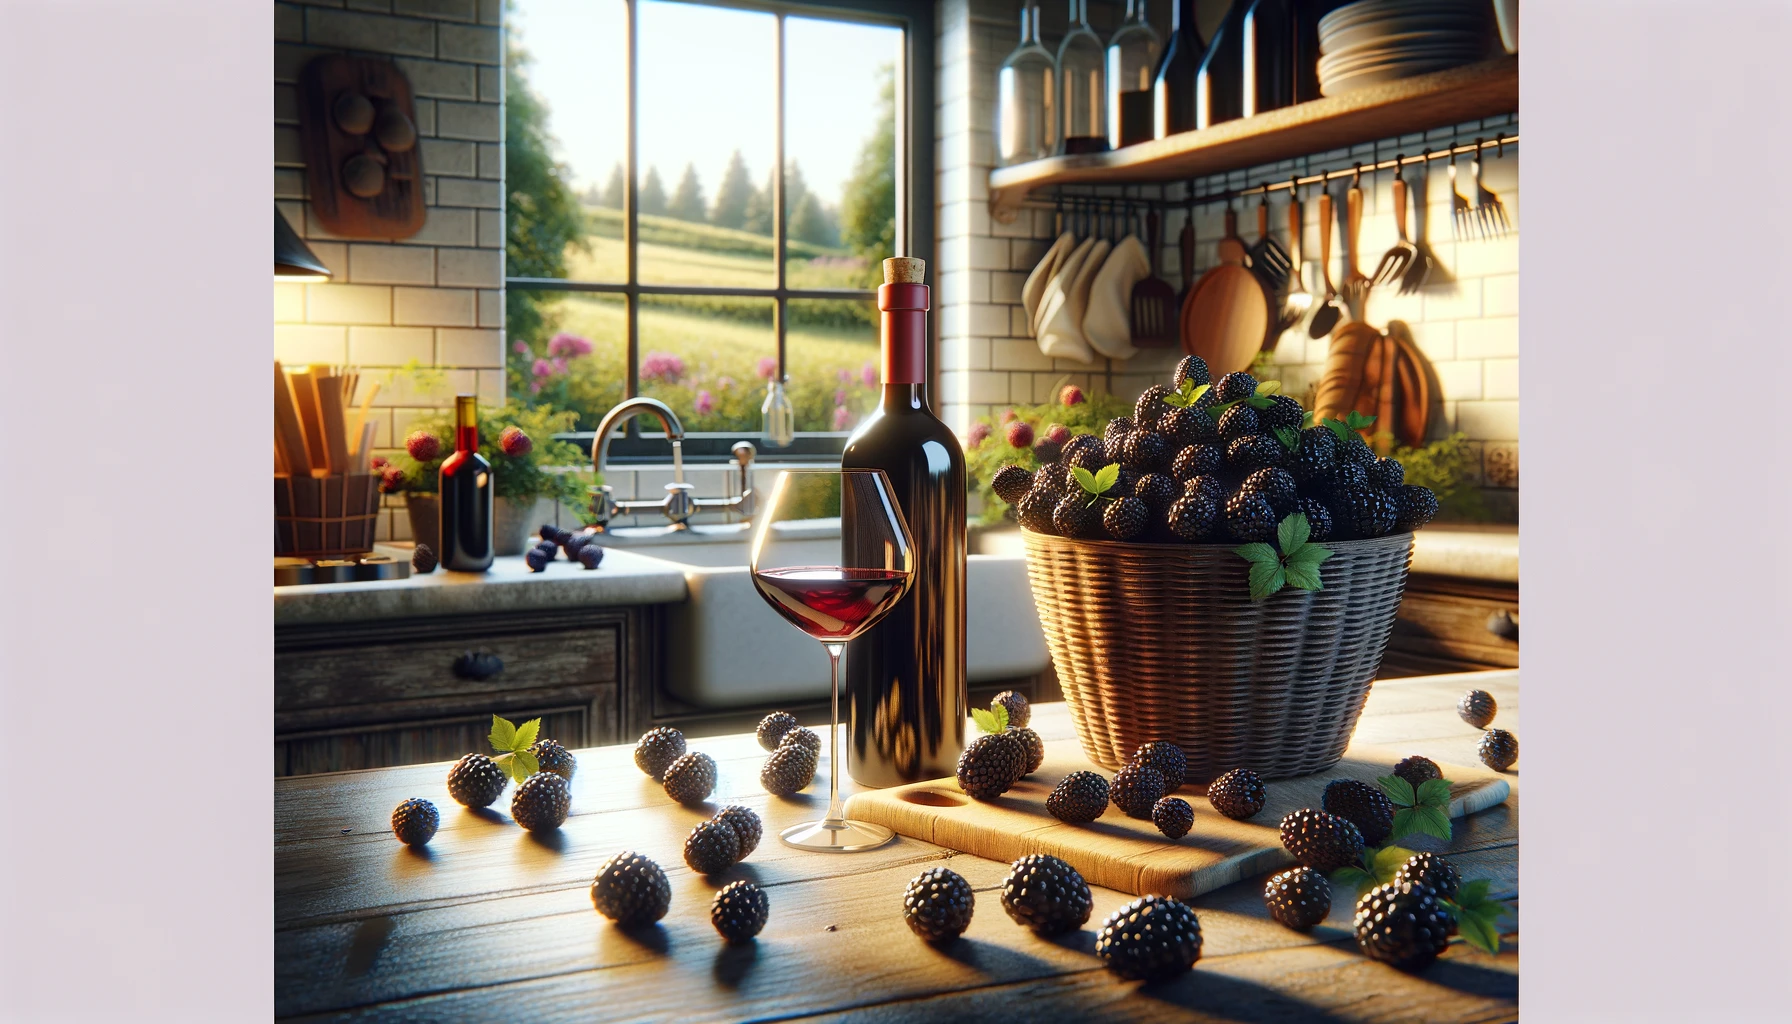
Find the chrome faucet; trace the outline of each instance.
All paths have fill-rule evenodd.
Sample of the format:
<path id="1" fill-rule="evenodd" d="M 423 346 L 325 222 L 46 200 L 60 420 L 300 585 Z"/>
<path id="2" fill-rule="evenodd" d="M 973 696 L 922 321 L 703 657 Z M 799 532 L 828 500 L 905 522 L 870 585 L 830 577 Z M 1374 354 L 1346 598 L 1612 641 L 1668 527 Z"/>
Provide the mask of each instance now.
<path id="1" fill-rule="evenodd" d="M 683 481 L 682 440 L 685 433 L 675 413 L 664 402 L 640 395 L 624 401 L 610 410 L 600 422 L 593 440 L 592 457 L 595 472 L 600 475 L 604 472 L 610 435 L 617 426 L 638 414 L 651 413 L 660 421 L 672 446 L 674 482 L 665 485 L 666 496 L 659 500 L 615 501 L 610 484 L 591 488 L 591 508 L 597 532 L 608 532 L 609 521 L 617 515 L 657 509 L 669 520 L 673 531 L 689 530 L 689 517 L 700 511 L 733 511 L 750 521 L 756 510 L 756 498 L 752 485 L 751 466 L 757 451 L 751 443 L 743 441 L 735 444 L 731 451 L 740 473 L 739 494 L 733 497 L 706 499 L 692 497 L 693 486 Z"/>

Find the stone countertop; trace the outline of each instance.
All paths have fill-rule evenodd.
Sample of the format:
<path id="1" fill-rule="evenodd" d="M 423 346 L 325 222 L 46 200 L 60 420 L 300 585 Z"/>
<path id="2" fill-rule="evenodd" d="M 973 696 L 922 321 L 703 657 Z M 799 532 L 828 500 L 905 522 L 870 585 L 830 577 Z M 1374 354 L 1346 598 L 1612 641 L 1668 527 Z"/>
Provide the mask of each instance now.
<path id="1" fill-rule="evenodd" d="M 681 602 L 687 599 L 685 567 L 612 547 L 595 571 L 558 558 L 542 573 L 530 573 L 521 556 L 498 557 L 486 574 L 435 572 L 399 580 L 274 587 L 274 619 L 276 627 L 368 620 L 428 617 L 551 608 L 633 605 Z M 409 545 L 385 553 L 408 558 Z"/>
<path id="2" fill-rule="evenodd" d="M 1428 526 L 1415 532 L 1414 549 L 1410 567 L 1411 572 L 1514 583 L 1519 581 L 1519 533 L 1516 525 L 1480 525 L 1451 523 Z"/>

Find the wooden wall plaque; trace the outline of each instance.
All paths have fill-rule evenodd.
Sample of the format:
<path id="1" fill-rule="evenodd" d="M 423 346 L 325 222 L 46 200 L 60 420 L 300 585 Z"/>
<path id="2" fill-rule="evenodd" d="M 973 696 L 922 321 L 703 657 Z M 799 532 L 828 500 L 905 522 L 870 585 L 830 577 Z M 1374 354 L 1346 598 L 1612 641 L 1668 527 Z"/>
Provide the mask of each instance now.
<path id="1" fill-rule="evenodd" d="M 327 55 L 312 59 L 301 71 L 299 86 L 300 126 L 311 206 L 327 231 L 346 238 L 400 239 L 416 234 L 426 221 L 423 174 L 413 98 L 409 82 L 392 61 L 377 58 Z"/>

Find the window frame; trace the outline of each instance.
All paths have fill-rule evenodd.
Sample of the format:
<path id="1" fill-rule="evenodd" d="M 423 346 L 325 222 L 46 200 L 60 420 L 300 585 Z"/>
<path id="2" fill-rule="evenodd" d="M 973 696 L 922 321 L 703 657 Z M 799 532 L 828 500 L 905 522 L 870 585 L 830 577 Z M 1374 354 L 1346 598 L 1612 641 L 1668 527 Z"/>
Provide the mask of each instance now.
<path id="1" fill-rule="evenodd" d="M 777 19 L 775 51 L 776 96 L 773 219 L 775 282 L 771 288 L 642 284 L 639 278 L 638 234 L 638 0 L 621 0 L 625 10 L 626 97 L 623 220 L 626 280 L 618 282 L 591 282 L 561 278 L 505 277 L 506 289 L 614 294 L 624 296 L 626 374 L 625 399 L 640 395 L 639 317 L 642 295 L 685 295 L 772 299 L 778 377 L 788 378 L 786 343 L 789 299 L 876 299 L 872 289 L 801 289 L 788 287 L 785 193 L 786 19 L 792 15 L 893 26 L 904 31 L 896 85 L 896 196 L 895 253 L 931 260 L 934 243 L 933 161 L 934 57 L 933 3 L 908 0 L 832 0 L 823 4 L 778 0 L 655 0 L 771 13 Z M 641 432 L 638 418 L 631 418 L 609 448 L 606 462 L 619 465 L 664 462 L 664 434 Z M 759 452 L 759 458 L 772 461 L 837 456 L 843 451 L 848 432 L 803 432 L 787 447 Z M 726 462 L 738 433 L 687 432 L 682 447 L 686 462 Z M 926 379 L 936 381 L 937 335 L 930 324 Z M 590 452 L 596 433 L 583 431 L 558 436 Z"/>

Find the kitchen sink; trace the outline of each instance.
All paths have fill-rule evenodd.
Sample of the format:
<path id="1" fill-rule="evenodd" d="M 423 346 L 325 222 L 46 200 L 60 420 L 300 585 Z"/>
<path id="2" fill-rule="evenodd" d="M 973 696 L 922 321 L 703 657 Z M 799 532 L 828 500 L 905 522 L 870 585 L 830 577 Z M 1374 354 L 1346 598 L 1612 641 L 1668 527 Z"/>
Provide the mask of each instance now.
<path id="1" fill-rule="evenodd" d="M 821 645 L 780 618 L 755 591 L 747 566 L 752 529 L 742 524 L 696 526 L 676 533 L 659 527 L 616 528 L 600 543 L 680 565 L 686 573 L 688 601 L 668 608 L 666 689 L 681 700 L 709 710 L 827 699 L 829 682 L 828 659 Z M 967 571 L 967 673 L 971 684 L 1032 677 L 1050 664 L 1018 545 L 1003 546 L 972 544 L 994 553 L 969 555 Z M 835 518 L 774 524 L 774 528 L 806 549 L 818 565 L 839 561 L 840 521 Z"/>

